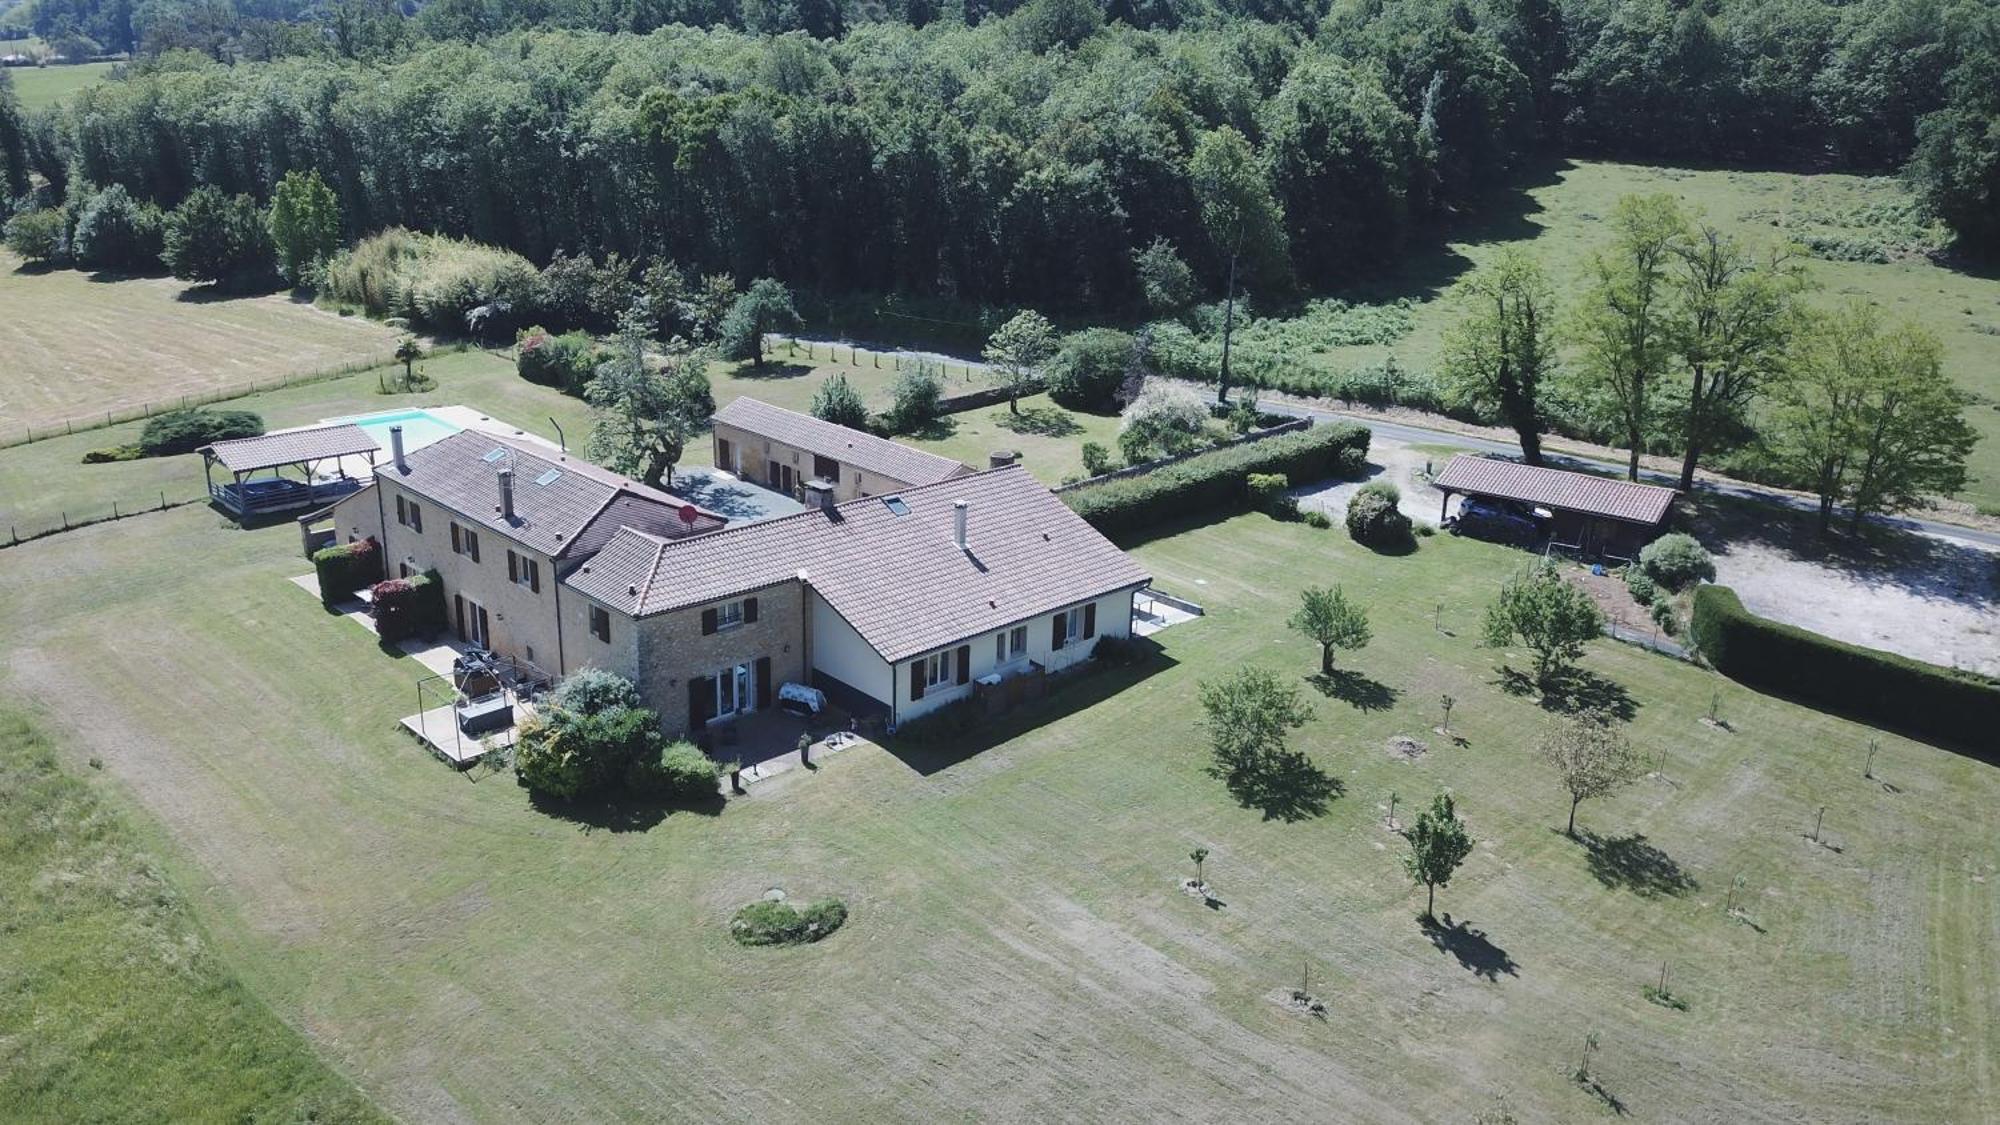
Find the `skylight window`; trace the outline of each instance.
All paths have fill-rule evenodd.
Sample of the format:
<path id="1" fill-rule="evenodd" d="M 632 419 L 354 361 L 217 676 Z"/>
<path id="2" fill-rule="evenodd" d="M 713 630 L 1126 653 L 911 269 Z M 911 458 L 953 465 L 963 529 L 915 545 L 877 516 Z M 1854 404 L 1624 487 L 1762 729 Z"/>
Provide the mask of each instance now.
<path id="1" fill-rule="evenodd" d="M 483 456 L 483 461 L 490 463 L 499 461 L 506 456 L 506 450 L 502 447 L 496 447 Z"/>
<path id="2" fill-rule="evenodd" d="M 906 502 L 899 496 L 884 497 L 883 503 L 893 515 L 902 516 L 909 514 L 910 509 Z"/>
<path id="3" fill-rule="evenodd" d="M 556 469 L 550 469 L 545 472 L 536 478 L 536 484 L 543 486 L 547 486 L 553 483 L 562 476 L 561 471 Z"/>

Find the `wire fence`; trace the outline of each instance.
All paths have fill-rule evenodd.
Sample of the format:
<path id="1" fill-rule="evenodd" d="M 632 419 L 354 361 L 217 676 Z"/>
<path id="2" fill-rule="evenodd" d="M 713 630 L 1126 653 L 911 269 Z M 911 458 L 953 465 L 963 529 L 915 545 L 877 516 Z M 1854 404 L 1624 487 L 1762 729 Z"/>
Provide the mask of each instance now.
<path id="1" fill-rule="evenodd" d="M 386 356 L 328 368 L 300 372 L 274 379 L 264 379 L 143 402 L 137 407 L 127 406 L 40 424 L 23 423 L 0 430 L 0 450 L 146 419 L 162 413 L 218 403 L 294 386 L 337 379 L 391 363 L 394 358 Z"/>
<path id="2" fill-rule="evenodd" d="M 803 341 L 787 336 L 776 338 L 788 358 L 798 358 L 802 354 L 809 362 L 823 360 L 833 363 L 842 363 L 852 367 L 902 372 L 926 363 L 937 369 L 947 382 L 955 378 L 968 384 L 985 385 L 992 380 L 992 371 L 986 365 L 959 360 L 937 353 L 896 350 L 884 351 L 840 342 Z"/>
<path id="3" fill-rule="evenodd" d="M 207 494 L 184 496 L 161 490 L 151 497 L 108 501 L 106 506 L 59 511 L 54 517 L 44 517 L 34 522 L 10 521 L 7 527 L 8 536 L 0 544 L 1 550 L 87 527 L 205 502 L 209 499 Z"/>

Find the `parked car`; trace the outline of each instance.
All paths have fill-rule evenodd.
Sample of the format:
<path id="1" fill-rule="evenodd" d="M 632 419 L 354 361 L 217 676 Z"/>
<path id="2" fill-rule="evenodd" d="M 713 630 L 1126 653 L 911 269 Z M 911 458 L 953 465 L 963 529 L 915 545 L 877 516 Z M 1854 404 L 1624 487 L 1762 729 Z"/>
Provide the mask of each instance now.
<path id="1" fill-rule="evenodd" d="M 1452 532 L 1490 541 L 1523 546 L 1538 545 L 1543 535 L 1542 526 L 1535 517 L 1506 502 L 1467 496 L 1449 525 Z"/>

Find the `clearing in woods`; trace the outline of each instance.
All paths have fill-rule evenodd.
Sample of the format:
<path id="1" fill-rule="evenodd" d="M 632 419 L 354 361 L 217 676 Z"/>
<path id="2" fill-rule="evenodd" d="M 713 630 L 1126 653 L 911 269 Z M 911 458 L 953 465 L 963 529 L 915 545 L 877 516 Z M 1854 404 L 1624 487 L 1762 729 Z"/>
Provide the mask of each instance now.
<path id="1" fill-rule="evenodd" d="M 1524 657 L 1477 646 L 1478 613 L 1519 554 L 1442 536 L 1404 557 L 1376 557 L 1334 532 L 1252 515 L 1187 529 L 1136 548 L 1162 587 L 1205 602 L 1210 616 L 1168 631 L 1147 664 L 1098 674 L 943 751 L 859 749 L 772 781 L 722 811 L 560 819 L 535 811 L 509 778 L 456 776 L 396 731 L 418 673 L 286 581 L 305 568 L 289 525 L 243 533 L 192 507 L 11 548 L 0 590 L 0 695 L 30 708 L 75 768 L 91 755 L 161 830 L 170 873 L 232 971 L 391 1113 L 417 1119 L 620 1118 L 803 1121 L 828 1104 L 872 1118 L 1465 1119 L 1503 1094 L 1524 1119 L 1580 1119 L 1603 1109 L 1565 1076 L 1586 1033 L 1598 1034 L 1597 1080 L 1634 1118 L 1749 1121 L 1978 1120 L 2000 1102 L 1991 1016 L 2000 910 L 2000 770 L 1889 735 L 1864 778 L 1869 729 L 1750 692 L 1691 667 L 1601 640 L 1589 649 L 1587 694 L 1617 712 L 1658 775 L 1582 809 L 1580 841 L 1560 835 L 1568 800 L 1532 748 L 1549 715 L 1496 671 Z M 1274 668 L 1299 685 L 1317 716 L 1293 741 L 1308 757 L 1245 805 L 1208 774 L 1194 688 L 1247 662 Z M 1407 811 L 1441 788 L 1455 791 L 1479 846 L 1437 902 L 1447 921 L 1426 930 L 1383 819 L 1393 793 Z M 853 918 L 828 942 L 790 950 L 742 949 L 726 933 L 730 912 L 772 889 L 846 898 Z M 1369 611 L 1376 638 L 1322 682 L 1313 645 L 1281 627 L 1303 586 L 1333 576 Z M 1279 1003 L 1309 963 L 1324 1021 Z M 1181 893 L 1197 845 L 1220 906 Z M 1687 1012 L 1646 1001 L 1664 961 Z M 1382 752 L 1400 734 L 1431 744 L 1414 762 Z M 1454 695 L 1453 741 L 1434 735 L 1440 693 Z M 1702 723 L 1715 690 L 1728 730 Z M 1823 843 L 1805 838 L 1824 804 Z"/>

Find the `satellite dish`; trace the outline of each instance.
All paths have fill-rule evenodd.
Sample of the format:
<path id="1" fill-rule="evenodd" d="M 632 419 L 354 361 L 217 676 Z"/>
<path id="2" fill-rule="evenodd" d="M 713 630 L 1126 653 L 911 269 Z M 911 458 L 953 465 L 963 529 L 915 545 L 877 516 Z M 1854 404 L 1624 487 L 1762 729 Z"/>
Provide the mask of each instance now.
<path id="1" fill-rule="evenodd" d="M 678 511 L 679 519 L 691 529 L 698 519 L 699 513 L 698 509 L 692 504 L 683 504 Z"/>

